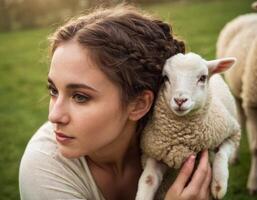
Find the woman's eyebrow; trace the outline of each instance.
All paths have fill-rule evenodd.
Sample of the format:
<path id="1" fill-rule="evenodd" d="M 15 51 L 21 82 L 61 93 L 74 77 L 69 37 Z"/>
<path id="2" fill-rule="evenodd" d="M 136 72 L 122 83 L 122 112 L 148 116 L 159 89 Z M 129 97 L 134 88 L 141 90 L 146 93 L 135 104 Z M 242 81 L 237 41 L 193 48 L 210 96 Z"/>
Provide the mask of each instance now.
<path id="1" fill-rule="evenodd" d="M 66 86 L 68 89 L 75 89 L 82 88 L 92 90 L 96 92 L 99 92 L 94 88 L 85 84 L 79 83 L 71 83 Z"/>
<path id="2" fill-rule="evenodd" d="M 48 77 L 47 81 L 49 81 L 47 82 L 55 86 L 54 82 Z"/>
<path id="3" fill-rule="evenodd" d="M 70 83 L 65 87 L 68 89 L 75 89 L 82 88 L 87 89 L 97 92 L 99 92 L 94 88 L 85 84 L 79 83 Z M 51 80 L 52 79 L 48 77 L 48 82 L 53 85 L 55 86 L 54 82 Z"/>

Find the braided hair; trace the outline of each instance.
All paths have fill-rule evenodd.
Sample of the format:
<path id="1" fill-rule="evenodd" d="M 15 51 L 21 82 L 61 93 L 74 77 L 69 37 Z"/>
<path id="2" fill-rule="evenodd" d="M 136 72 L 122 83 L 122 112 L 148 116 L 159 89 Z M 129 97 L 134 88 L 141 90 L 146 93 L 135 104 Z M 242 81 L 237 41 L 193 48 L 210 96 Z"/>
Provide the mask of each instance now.
<path id="1" fill-rule="evenodd" d="M 175 39 L 172 34 L 172 29 L 170 25 L 152 17 L 132 6 L 122 4 L 113 8 L 104 9 L 100 8 L 89 14 L 71 20 L 56 30 L 50 37 L 52 55 L 59 45 L 70 40 L 75 40 L 82 47 L 88 49 L 93 62 L 106 74 L 108 78 L 112 81 L 119 87 L 121 94 L 121 98 L 123 105 L 127 105 L 131 100 L 135 99 L 139 94 L 145 90 L 151 90 L 154 94 L 155 98 L 163 82 L 162 70 L 166 60 L 173 55 L 186 52 L 184 42 Z M 138 123 L 138 132 L 143 129 L 152 112 L 152 108 Z"/>

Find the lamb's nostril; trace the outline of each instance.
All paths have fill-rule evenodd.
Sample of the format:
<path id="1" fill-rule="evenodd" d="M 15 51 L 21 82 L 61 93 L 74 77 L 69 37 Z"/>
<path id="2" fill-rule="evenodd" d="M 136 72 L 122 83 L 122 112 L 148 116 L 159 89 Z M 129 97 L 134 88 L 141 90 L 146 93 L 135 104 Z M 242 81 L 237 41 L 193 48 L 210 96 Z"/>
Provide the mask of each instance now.
<path id="1" fill-rule="evenodd" d="M 187 98 L 174 98 L 174 100 L 178 106 L 180 106 L 188 100 Z"/>
<path id="2" fill-rule="evenodd" d="M 183 98 L 182 101 L 184 104 L 188 99 L 187 98 Z"/>

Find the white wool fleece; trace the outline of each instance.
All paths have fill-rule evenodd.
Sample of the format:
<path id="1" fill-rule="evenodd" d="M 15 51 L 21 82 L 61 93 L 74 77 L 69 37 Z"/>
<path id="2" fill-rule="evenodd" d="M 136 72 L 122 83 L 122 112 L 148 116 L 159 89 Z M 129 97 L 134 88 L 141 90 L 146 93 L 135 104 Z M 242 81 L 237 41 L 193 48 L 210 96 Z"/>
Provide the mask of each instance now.
<path id="1" fill-rule="evenodd" d="M 234 153 L 239 145 L 240 137 L 240 127 L 237 118 L 235 103 L 234 99 L 222 77 L 218 74 L 228 69 L 235 62 L 235 58 L 228 58 L 210 61 L 206 61 L 196 54 L 192 53 L 185 54 L 178 54 L 167 60 L 162 74 L 166 77 L 165 85 L 160 89 L 155 105 L 153 115 L 151 119 L 146 126 L 141 136 L 141 145 L 144 155 L 143 163 L 145 170 L 139 181 L 139 189 L 137 195 L 136 200 L 146 199 L 152 199 L 153 195 L 157 189 L 157 185 L 161 182 L 162 176 L 165 171 L 157 161 L 164 163 L 170 167 L 176 169 L 180 168 L 182 164 L 190 155 L 199 153 L 201 151 L 207 149 L 213 150 L 218 149 L 214 157 L 213 170 L 212 195 L 216 198 L 222 198 L 225 194 L 227 189 L 228 171 L 228 163 L 232 158 Z M 149 186 L 149 176 L 153 182 L 153 187 Z"/>

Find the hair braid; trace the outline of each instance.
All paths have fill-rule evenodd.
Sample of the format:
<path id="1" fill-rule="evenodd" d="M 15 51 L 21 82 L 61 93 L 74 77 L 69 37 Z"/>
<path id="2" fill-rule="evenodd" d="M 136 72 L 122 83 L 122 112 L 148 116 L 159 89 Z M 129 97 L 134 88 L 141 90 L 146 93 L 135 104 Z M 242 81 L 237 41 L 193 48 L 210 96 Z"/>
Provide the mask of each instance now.
<path id="1" fill-rule="evenodd" d="M 51 40 L 52 54 L 60 44 L 70 40 L 73 40 L 83 47 L 88 49 L 92 60 L 107 76 L 111 80 L 120 87 L 122 101 L 125 105 L 130 101 L 138 96 L 142 91 L 147 89 L 152 91 L 156 97 L 163 80 L 162 77 L 162 70 L 165 63 L 168 58 L 176 54 L 185 52 L 185 46 L 183 42 L 175 39 L 172 34 L 172 29 L 170 25 L 154 18 L 131 6 L 122 5 L 108 9 L 100 9 L 95 11 L 90 14 L 72 20 L 57 30 L 50 39 Z M 138 127 L 139 132 L 143 128 L 153 109 L 149 113 L 140 120 Z"/>

